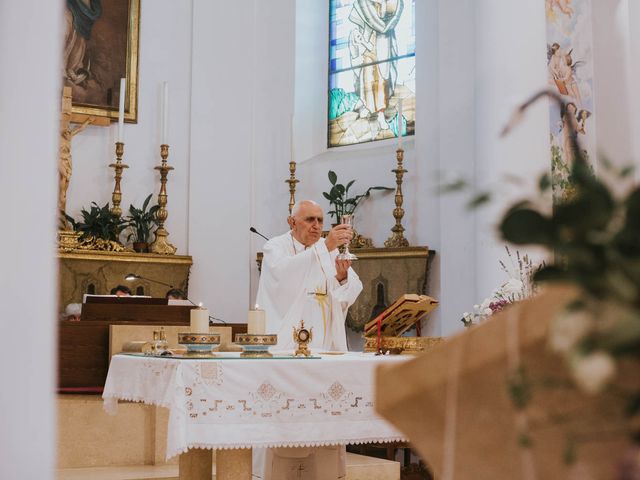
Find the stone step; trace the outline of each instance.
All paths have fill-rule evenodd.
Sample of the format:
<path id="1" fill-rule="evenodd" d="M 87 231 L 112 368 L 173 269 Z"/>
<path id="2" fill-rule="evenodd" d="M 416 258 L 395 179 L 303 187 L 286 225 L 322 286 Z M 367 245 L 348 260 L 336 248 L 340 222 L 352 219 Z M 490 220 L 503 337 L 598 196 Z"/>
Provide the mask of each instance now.
<path id="1" fill-rule="evenodd" d="M 178 476 L 178 465 L 145 465 L 143 466 L 118 466 L 58 469 L 57 474 L 57 480 L 177 480 Z M 400 480 L 400 466 L 399 462 L 392 461 L 350 453 L 347 453 L 346 460 L 347 473 L 346 480 Z M 215 480 L 215 464 L 212 473 L 212 480 Z"/>

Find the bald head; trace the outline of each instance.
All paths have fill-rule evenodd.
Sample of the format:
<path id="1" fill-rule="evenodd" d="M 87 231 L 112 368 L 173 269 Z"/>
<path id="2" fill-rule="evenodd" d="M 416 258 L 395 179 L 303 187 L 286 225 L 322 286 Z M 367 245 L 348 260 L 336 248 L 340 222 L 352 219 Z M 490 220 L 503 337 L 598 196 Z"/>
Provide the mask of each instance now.
<path id="1" fill-rule="evenodd" d="M 292 209 L 291 216 L 294 217 L 299 216 L 300 212 L 302 208 L 310 206 L 314 206 L 320 208 L 319 204 L 312 200 L 300 200 L 295 203 Z"/>
<path id="2" fill-rule="evenodd" d="M 323 213 L 322 209 L 316 202 L 309 200 L 303 200 L 296 203 L 292 209 L 292 213 L 288 220 L 294 238 L 307 247 L 311 246 L 319 240 L 322 234 L 323 218 Z"/>

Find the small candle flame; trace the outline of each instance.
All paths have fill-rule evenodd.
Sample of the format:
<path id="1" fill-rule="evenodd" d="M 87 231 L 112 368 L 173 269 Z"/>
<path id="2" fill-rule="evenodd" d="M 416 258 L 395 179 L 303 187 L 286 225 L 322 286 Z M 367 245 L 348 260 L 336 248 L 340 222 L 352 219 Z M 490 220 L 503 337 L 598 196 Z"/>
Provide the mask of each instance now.
<path id="1" fill-rule="evenodd" d="M 260 309 L 259 304 L 256 303 L 254 307 L 254 310 L 258 310 Z"/>

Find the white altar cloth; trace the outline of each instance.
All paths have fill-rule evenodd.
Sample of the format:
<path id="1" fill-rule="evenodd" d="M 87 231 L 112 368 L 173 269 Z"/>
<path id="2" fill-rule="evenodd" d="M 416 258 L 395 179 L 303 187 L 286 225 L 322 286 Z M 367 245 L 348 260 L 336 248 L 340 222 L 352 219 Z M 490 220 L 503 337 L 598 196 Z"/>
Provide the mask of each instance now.
<path id="1" fill-rule="evenodd" d="M 170 411 L 167 440 L 167 459 L 192 448 L 231 449 L 262 447 L 290 447 L 336 445 L 378 442 L 405 441 L 403 436 L 374 412 L 374 374 L 376 366 L 388 362 L 401 362 L 406 358 L 357 353 L 306 359 L 242 359 L 238 358 L 186 359 L 146 357 L 119 354 L 112 358 L 103 394 L 105 411 L 116 414 L 118 399 L 140 402 L 167 407 Z"/>

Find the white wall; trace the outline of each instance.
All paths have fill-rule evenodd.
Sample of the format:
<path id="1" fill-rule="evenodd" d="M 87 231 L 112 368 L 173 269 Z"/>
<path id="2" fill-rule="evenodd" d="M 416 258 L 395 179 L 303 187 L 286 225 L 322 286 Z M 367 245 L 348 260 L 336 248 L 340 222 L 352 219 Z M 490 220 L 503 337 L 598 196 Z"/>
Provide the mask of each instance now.
<path id="1" fill-rule="evenodd" d="M 191 113 L 191 159 L 189 188 L 189 252 L 195 260 L 191 275 L 189 294 L 194 301 L 203 301 L 213 315 L 228 322 L 244 322 L 249 308 L 249 272 L 248 267 L 250 194 L 253 123 L 253 75 L 255 56 L 254 2 L 235 2 L 232 8 L 223 1 L 194 0 L 193 17 L 193 75 Z"/>
<path id="2" fill-rule="evenodd" d="M 629 84 L 635 86 L 640 84 L 640 2 L 634 1 L 629 1 L 628 6 L 629 38 Z M 634 113 L 630 118 L 631 136 L 633 140 L 633 155 L 634 163 L 637 167 L 640 160 L 640 116 Z M 630 112 L 640 112 L 640 90 L 637 88 L 630 88 L 629 95 L 629 108 Z M 640 181 L 640 169 L 636 169 L 635 179 Z"/>
<path id="3" fill-rule="evenodd" d="M 630 4 L 638 2 L 625 0 L 592 0 L 593 39 L 594 84 L 596 142 L 598 154 L 606 157 L 611 161 L 620 165 L 628 165 L 634 162 L 634 143 L 632 132 L 637 110 L 633 109 L 635 92 L 630 88 L 632 60 L 630 55 L 631 43 L 629 15 Z"/>
<path id="4" fill-rule="evenodd" d="M 55 411 L 54 406 L 55 370 L 57 274 L 54 257 L 57 195 L 57 167 L 62 35 L 62 4 L 58 2 L 25 1 L 0 3 L 0 144 L 2 152 L 0 159 L 0 197 L 4 226 L 0 240 L 0 288 L 5 299 L 0 306 L 0 322 L 3 334 L 0 352 L 0 377 L 3 383 L 0 399 L 0 479 L 53 479 L 55 460 Z"/>
<path id="5" fill-rule="evenodd" d="M 476 162 L 477 184 L 480 189 L 490 189 L 495 196 L 490 205 L 477 212 L 476 262 L 477 304 L 509 278 L 500 269 L 498 259 L 508 260 L 503 243 L 496 234 L 497 223 L 505 208 L 516 199 L 535 193 L 535 179 L 550 168 L 548 102 L 543 100 L 531 107 L 526 113 L 521 123 L 505 138 L 500 138 L 499 134 L 516 107 L 536 92 L 547 87 L 545 10 L 544 2 L 504 2 L 500 0 L 485 0 L 476 11 L 476 68 L 474 77 L 476 82 Z M 507 175 L 518 177 L 522 183 L 514 184 L 507 181 Z M 526 21 L 516 21 L 512 19 L 526 19 Z"/>

